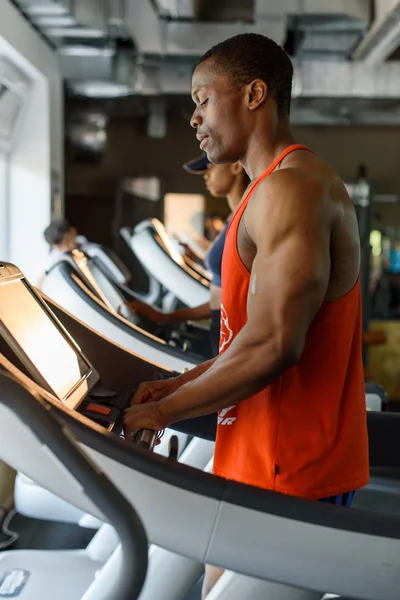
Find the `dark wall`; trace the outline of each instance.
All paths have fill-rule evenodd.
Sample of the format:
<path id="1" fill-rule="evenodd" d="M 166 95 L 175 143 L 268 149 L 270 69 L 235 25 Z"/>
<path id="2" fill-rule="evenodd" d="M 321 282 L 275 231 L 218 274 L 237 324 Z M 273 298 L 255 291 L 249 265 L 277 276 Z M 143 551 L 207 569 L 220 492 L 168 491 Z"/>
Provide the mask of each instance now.
<path id="1" fill-rule="evenodd" d="M 196 193 L 205 191 L 200 178 L 189 175 L 181 167 L 187 160 L 200 154 L 194 131 L 183 119 L 175 118 L 168 126 L 168 132 L 165 139 L 152 139 L 148 138 L 141 122 L 124 120 L 112 120 L 108 128 L 108 141 L 106 151 L 102 163 L 98 165 L 82 164 L 70 164 L 67 168 L 66 190 L 67 196 L 76 194 L 113 193 L 116 180 L 125 176 L 156 175 L 162 178 L 167 192 L 191 192 Z"/>
<path id="2" fill-rule="evenodd" d="M 299 142 L 307 144 L 324 159 L 331 163 L 345 180 L 354 178 L 359 164 L 364 163 L 368 169 L 368 175 L 376 187 L 378 192 L 384 194 L 391 194 L 400 193 L 400 127 L 363 127 L 359 126 L 358 127 L 303 127 L 294 129 Z"/>
<path id="3" fill-rule="evenodd" d="M 114 211 L 114 201 L 120 179 L 131 176 L 157 176 L 161 178 L 164 191 L 179 193 L 205 193 L 202 177 L 189 175 L 182 169 L 182 165 L 188 160 L 200 154 L 197 141 L 190 126 L 182 119 L 176 118 L 168 125 L 168 136 L 164 139 L 151 139 L 147 137 L 144 124 L 141 120 L 123 120 L 113 119 L 108 128 L 108 141 L 105 154 L 100 164 L 81 163 L 69 157 L 66 170 L 66 216 L 89 236 L 105 244 L 111 244 L 110 224 Z"/>
<path id="4" fill-rule="evenodd" d="M 113 204 L 119 179 L 127 176 L 156 175 L 162 179 L 165 192 L 185 193 L 204 193 L 204 186 L 201 177 L 187 174 L 181 167 L 184 162 L 199 154 L 198 144 L 193 131 L 188 122 L 189 115 L 170 115 L 167 136 L 160 140 L 147 138 L 145 124 L 143 118 L 119 118 L 117 114 L 111 118 L 108 129 L 108 141 L 105 154 L 100 164 L 79 164 L 67 151 L 66 185 L 66 212 L 68 217 L 85 233 L 93 239 L 107 244 L 111 244 L 110 225 L 113 215 Z M 307 144 L 324 159 L 334 165 L 344 179 L 354 179 L 359 163 L 367 164 L 369 175 L 380 193 L 400 193 L 400 128 L 368 127 L 297 127 L 295 131 L 298 142 Z M 219 201 L 207 205 L 208 210 L 215 210 Z M 400 221 L 400 207 L 394 209 Z"/>

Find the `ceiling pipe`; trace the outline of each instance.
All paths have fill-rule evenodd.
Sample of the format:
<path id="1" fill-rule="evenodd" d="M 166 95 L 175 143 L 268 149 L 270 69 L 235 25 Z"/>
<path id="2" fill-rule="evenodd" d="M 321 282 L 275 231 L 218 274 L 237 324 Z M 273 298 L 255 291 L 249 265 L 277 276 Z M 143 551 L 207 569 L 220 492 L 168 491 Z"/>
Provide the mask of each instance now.
<path id="1" fill-rule="evenodd" d="M 377 18 L 369 31 L 355 50 L 353 54 L 353 60 L 363 61 L 367 64 L 372 65 L 378 65 L 383 63 L 400 45 L 400 0 L 385 0 L 389 8 L 383 14 L 378 14 Z"/>

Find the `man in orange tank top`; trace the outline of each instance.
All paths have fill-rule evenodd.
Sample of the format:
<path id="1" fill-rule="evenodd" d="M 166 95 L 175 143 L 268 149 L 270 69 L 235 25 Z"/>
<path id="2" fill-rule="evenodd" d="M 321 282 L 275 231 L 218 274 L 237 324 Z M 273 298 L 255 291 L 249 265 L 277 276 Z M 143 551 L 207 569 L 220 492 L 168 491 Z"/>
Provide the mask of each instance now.
<path id="1" fill-rule="evenodd" d="M 142 384 L 125 415 L 125 428 L 127 435 L 142 428 L 162 429 L 174 422 L 219 411 L 213 473 L 226 478 L 286 494 L 350 505 L 354 491 L 367 484 L 369 476 L 365 397 L 361 348 L 362 327 L 359 276 L 360 248 L 355 209 L 337 172 L 306 148 L 295 144 L 289 120 L 293 67 L 285 51 L 270 39 L 256 34 L 243 34 L 216 45 L 200 59 L 193 76 L 192 96 L 196 106 L 191 122 L 202 148 L 214 164 L 240 161 L 252 181 L 228 228 L 222 267 L 222 291 L 220 356 L 168 381 Z M 209 567 L 203 596 L 222 572 Z"/>

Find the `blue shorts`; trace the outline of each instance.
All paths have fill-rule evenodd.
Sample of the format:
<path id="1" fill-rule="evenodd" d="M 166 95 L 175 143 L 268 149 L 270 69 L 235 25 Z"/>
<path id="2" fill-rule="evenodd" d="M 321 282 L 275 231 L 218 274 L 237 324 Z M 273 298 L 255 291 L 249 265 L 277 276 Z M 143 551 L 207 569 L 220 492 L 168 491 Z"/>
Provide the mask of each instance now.
<path id="1" fill-rule="evenodd" d="M 356 492 L 355 491 L 351 491 L 343 494 L 340 494 L 326 498 L 321 499 L 318 501 L 332 504 L 346 507 L 350 507 L 353 501 Z"/>

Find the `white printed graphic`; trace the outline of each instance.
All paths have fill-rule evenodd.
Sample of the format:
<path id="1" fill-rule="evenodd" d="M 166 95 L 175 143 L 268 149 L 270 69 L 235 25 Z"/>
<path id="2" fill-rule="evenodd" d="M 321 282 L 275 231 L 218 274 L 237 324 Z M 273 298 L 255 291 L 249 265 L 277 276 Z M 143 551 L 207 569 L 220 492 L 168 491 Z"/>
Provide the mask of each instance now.
<path id="1" fill-rule="evenodd" d="M 236 408 L 236 405 L 232 406 L 224 409 L 219 412 L 218 419 L 218 424 L 221 425 L 231 425 L 236 421 L 236 417 L 226 417 L 227 413 L 231 411 L 232 409 Z"/>
<path id="2" fill-rule="evenodd" d="M 20 595 L 30 575 L 30 572 L 20 569 L 14 569 L 0 574 L 0 598 L 14 598 Z"/>
<path id="3" fill-rule="evenodd" d="M 228 317 L 226 310 L 221 303 L 221 312 L 220 333 L 220 346 L 219 348 L 220 354 L 225 347 L 225 346 L 229 345 L 233 337 L 233 331 L 230 329 Z"/>

